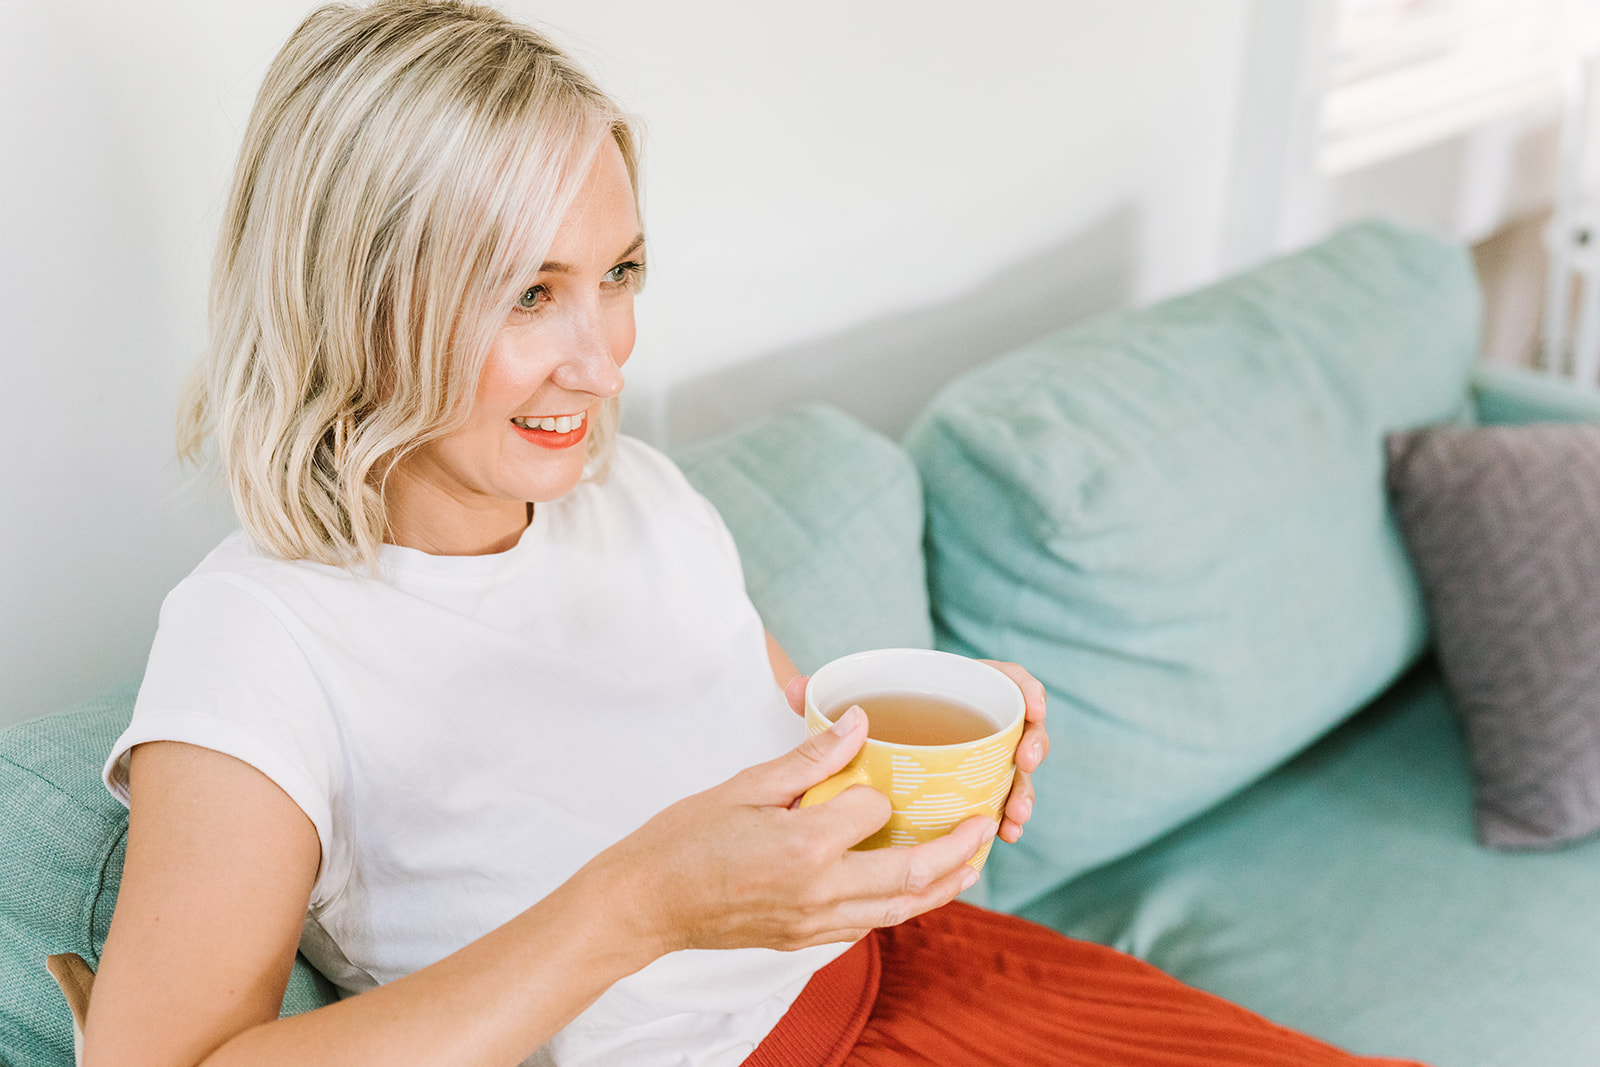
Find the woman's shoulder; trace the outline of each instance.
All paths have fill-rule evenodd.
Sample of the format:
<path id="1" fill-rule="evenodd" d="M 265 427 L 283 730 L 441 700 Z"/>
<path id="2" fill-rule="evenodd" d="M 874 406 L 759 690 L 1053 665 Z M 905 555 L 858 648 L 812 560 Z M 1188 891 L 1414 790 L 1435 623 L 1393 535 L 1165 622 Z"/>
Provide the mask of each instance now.
<path id="1" fill-rule="evenodd" d="M 301 622 L 307 603 L 338 603 L 348 607 L 358 602 L 362 576 L 352 571 L 310 561 L 281 559 L 260 548 L 241 530 L 228 535 L 164 596 L 159 616 L 158 641 L 183 635 L 198 639 L 206 646 L 232 649 L 241 645 L 258 648 L 263 630 L 289 632 L 303 639 Z"/>
<path id="2" fill-rule="evenodd" d="M 222 539 L 175 588 L 214 582 L 230 584 L 259 593 L 282 587 L 324 583 L 347 584 L 361 579 L 359 566 L 341 567 L 303 559 L 286 559 L 275 555 L 260 547 L 242 530 L 235 530 Z"/>

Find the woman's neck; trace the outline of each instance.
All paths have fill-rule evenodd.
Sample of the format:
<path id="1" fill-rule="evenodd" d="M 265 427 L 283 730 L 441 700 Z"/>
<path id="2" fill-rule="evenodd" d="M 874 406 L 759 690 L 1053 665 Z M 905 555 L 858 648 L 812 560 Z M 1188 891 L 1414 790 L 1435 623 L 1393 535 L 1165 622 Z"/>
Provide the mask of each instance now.
<path id="1" fill-rule="evenodd" d="M 469 498 L 443 492 L 427 481 L 399 478 L 392 479 L 385 492 L 386 542 L 435 555 L 479 556 L 504 552 L 515 546 L 532 519 L 535 505 L 484 496 Z"/>

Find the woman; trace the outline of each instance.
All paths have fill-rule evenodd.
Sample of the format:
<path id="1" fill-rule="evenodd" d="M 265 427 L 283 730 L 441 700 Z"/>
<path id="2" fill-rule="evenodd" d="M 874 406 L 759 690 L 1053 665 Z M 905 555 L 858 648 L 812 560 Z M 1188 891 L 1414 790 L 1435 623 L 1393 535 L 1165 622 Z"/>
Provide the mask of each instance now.
<path id="1" fill-rule="evenodd" d="M 925 1061 L 908 1029 L 957 1016 L 918 990 L 979 960 L 953 1000 L 1008 970 L 988 949 L 1021 954 L 1032 969 L 980 1007 L 1021 1038 L 984 1047 L 1003 1059 L 1029 1047 L 1093 1062 L 1193 1062 L 1208 1049 L 1249 1050 L 1248 1063 L 1342 1062 L 1343 1055 L 1174 983 L 1128 958 L 949 902 L 974 879 L 966 863 L 997 829 L 981 818 L 918 848 L 849 852 L 888 816 L 885 798 L 862 788 L 802 811 L 792 801 L 849 761 L 866 735 L 860 711 L 797 747 L 804 682 L 764 631 L 743 591 L 737 555 L 721 520 L 660 454 L 615 434 L 617 394 L 634 337 L 632 299 L 645 270 L 633 133 L 611 103 L 546 40 L 487 9 L 399 0 L 312 13 L 271 65 L 247 130 L 213 271 L 210 350 L 181 429 L 190 454 L 211 438 L 243 525 L 168 596 L 133 720 L 106 763 L 107 785 L 131 804 L 127 863 L 86 1031 L 87 1064 L 364 1063 L 761 1064 Z M 1028 694 L 1028 724 L 1000 837 L 1015 841 L 1033 806 L 1029 774 L 1047 752 L 1042 689 L 1018 666 L 1000 665 Z M 351 998 L 299 1017 L 275 1019 L 297 946 Z M 1139 1010 L 1182 1025 L 1150 1037 Z M 1107 996 L 1122 1004 L 1114 1019 L 1081 1007 Z M 1042 974 L 1056 1001 L 1028 1001 Z"/>

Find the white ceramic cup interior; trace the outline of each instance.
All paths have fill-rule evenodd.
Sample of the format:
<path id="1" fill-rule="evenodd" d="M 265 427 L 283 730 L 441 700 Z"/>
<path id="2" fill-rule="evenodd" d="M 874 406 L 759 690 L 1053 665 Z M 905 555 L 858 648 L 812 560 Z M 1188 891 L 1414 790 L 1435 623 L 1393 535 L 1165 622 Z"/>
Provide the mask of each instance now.
<path id="1" fill-rule="evenodd" d="M 880 649 L 855 653 L 830 662 L 812 674 L 806 693 L 806 701 L 813 713 L 828 719 L 830 711 L 882 693 L 910 693 L 948 699 L 971 706 L 992 720 L 995 734 L 1010 728 L 1025 715 L 1025 703 L 1020 689 L 1007 676 L 986 663 L 947 653 L 922 649 Z"/>

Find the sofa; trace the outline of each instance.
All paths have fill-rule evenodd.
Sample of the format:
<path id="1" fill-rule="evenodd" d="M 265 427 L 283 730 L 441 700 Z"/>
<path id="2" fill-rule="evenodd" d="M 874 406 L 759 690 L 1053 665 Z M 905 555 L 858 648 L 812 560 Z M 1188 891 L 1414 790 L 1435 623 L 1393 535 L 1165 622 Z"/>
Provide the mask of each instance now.
<path id="1" fill-rule="evenodd" d="M 1037 777 L 1037 809 L 1020 843 L 996 847 L 971 899 L 1140 956 L 1191 983 L 1356 1052 L 1413 1058 L 1444 1067 L 1600 1064 L 1600 841 L 1546 853 L 1493 852 L 1475 841 L 1469 756 L 1429 648 L 1428 611 L 1384 491 L 1384 434 L 1434 423 L 1600 422 L 1600 397 L 1528 371 L 1477 364 L 1480 297 L 1464 250 L 1382 223 L 1364 223 L 1307 250 L 1177 299 L 1065 329 L 950 382 L 897 443 L 831 408 L 807 406 L 675 453 L 692 482 L 721 510 L 739 546 L 749 592 L 769 627 L 803 670 L 864 647 L 920 646 L 1022 662 L 1047 685 L 1053 753 Z M 68 951 L 97 962 L 116 898 L 127 818 L 98 782 L 101 761 L 130 715 L 136 683 L 0 733 L 0 1063 L 71 1064 L 72 1022 L 43 957 Z M 283 1005 L 286 1015 L 328 1002 L 331 986 L 299 959 Z"/>

